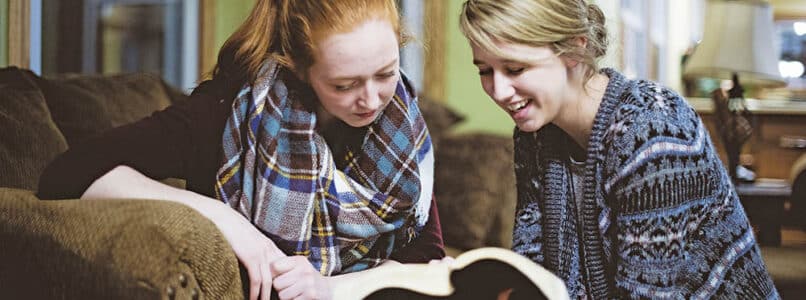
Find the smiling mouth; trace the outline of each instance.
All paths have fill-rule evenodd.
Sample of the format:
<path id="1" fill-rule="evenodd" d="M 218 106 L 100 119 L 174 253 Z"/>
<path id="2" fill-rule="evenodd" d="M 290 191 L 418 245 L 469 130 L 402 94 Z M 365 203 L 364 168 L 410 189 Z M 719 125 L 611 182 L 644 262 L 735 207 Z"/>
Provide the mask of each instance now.
<path id="1" fill-rule="evenodd" d="M 507 105 L 506 108 L 509 112 L 515 113 L 521 110 L 527 106 L 532 100 L 533 99 L 526 99 L 513 103 Z"/>

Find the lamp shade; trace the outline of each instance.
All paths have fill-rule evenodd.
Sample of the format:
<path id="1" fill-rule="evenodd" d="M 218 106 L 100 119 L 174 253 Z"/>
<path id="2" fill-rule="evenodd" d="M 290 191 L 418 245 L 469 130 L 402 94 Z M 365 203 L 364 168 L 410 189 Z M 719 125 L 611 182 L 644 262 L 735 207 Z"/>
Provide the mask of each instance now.
<path id="1" fill-rule="evenodd" d="M 743 1 L 737 0 L 727 1 L 712 0 L 708 2 L 703 39 L 688 60 L 683 73 L 686 78 L 707 77 L 725 79 L 730 79 L 733 73 L 737 73 L 742 85 L 750 85 L 766 87 L 776 87 L 786 85 L 779 73 L 777 61 L 780 54 L 774 42 L 775 33 L 771 6 L 767 3 L 759 1 Z"/>

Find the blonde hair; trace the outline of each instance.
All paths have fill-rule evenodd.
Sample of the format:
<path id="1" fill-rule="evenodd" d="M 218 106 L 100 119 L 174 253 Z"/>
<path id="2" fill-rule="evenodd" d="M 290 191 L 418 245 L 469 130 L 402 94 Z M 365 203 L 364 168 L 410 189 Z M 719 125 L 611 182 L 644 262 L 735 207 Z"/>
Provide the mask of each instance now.
<path id="1" fill-rule="evenodd" d="M 537 47 L 549 46 L 558 56 L 565 56 L 582 63 L 587 66 L 583 84 L 599 71 L 597 60 L 607 53 L 607 33 L 604 24 L 605 16 L 596 4 L 588 4 L 583 0 L 468 0 L 463 5 L 460 20 L 461 31 L 471 43 L 501 57 L 518 60 L 496 46 L 496 42 L 505 42 Z M 585 47 L 580 47 L 577 37 L 586 37 L 587 43 Z"/>
<path id="2" fill-rule="evenodd" d="M 401 27 L 396 0 L 258 0 L 248 17 L 223 45 L 219 53 L 218 60 L 213 72 L 213 77 L 224 76 L 231 80 L 242 82 L 254 82 L 263 63 L 270 58 L 277 60 L 283 66 L 303 76 L 314 62 L 315 44 L 331 34 L 348 32 L 358 25 L 370 20 L 385 20 L 391 24 L 401 46 L 410 39 Z"/>

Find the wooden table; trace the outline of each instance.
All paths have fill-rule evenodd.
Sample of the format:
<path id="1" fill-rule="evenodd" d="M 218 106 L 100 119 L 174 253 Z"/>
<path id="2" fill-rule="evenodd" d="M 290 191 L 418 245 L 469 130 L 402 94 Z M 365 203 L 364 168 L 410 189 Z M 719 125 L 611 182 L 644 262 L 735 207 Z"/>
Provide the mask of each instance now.
<path id="1" fill-rule="evenodd" d="M 784 216 L 784 202 L 789 199 L 792 192 L 792 187 L 786 180 L 780 179 L 771 179 L 761 178 L 752 183 L 737 183 L 735 187 L 744 208 L 757 235 L 758 242 L 763 245 L 780 246 L 781 242 L 781 227 Z"/>

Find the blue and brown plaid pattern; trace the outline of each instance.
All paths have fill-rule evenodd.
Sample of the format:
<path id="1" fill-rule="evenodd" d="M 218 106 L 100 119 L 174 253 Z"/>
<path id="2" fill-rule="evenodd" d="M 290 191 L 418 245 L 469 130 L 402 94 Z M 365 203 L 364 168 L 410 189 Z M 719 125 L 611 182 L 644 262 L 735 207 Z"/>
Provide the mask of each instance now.
<path id="1" fill-rule="evenodd" d="M 405 245 L 427 220 L 433 185 L 433 153 L 427 129 L 417 106 L 417 100 L 408 90 L 402 73 L 393 99 L 376 121 L 369 126 L 361 147 L 347 153 L 345 170 L 339 170 L 325 141 L 315 130 L 316 114 L 295 98 L 299 95 L 278 78 L 281 68 L 273 61 L 265 64 L 258 81 L 252 86 L 245 86 L 233 103 L 232 114 L 228 120 L 223 135 L 223 166 L 218 170 L 216 187 L 217 197 L 241 213 L 289 255 L 304 255 L 324 276 L 361 270 L 376 265 L 389 257 L 392 251 Z"/>

